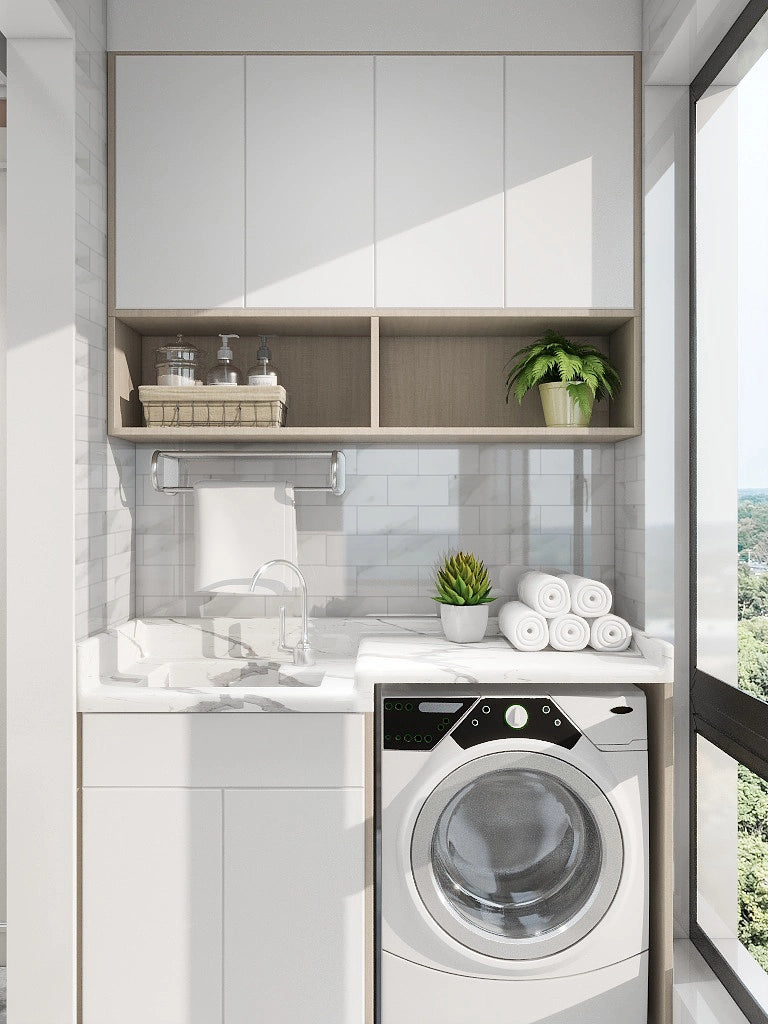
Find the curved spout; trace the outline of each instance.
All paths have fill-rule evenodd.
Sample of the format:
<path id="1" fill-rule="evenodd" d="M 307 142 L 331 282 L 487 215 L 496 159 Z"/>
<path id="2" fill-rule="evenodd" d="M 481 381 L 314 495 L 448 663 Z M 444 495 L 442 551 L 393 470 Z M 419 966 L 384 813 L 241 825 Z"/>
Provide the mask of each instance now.
<path id="1" fill-rule="evenodd" d="M 302 638 L 296 649 L 296 654 L 301 654 L 301 663 L 311 663 L 311 649 L 308 637 L 308 597 L 306 580 L 300 568 L 294 563 L 286 559 L 278 558 L 263 563 L 254 574 L 249 588 L 250 592 L 254 592 L 257 583 L 264 573 L 275 566 L 283 566 L 292 570 L 297 577 L 301 587 L 302 597 Z"/>

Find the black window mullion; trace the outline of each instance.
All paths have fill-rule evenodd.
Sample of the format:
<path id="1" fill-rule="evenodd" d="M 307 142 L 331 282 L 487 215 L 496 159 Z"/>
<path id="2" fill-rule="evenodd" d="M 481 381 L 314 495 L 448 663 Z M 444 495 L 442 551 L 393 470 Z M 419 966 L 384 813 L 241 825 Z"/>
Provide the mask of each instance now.
<path id="1" fill-rule="evenodd" d="M 768 1016 L 699 925 L 697 917 L 698 877 L 697 806 L 697 739 L 700 735 L 760 777 L 768 782 L 768 704 L 698 669 L 697 630 L 697 574 L 698 548 L 697 525 L 697 399 L 696 376 L 696 104 L 759 22 L 768 12 L 768 0 L 749 0 L 740 15 L 691 84 L 689 114 L 689 223 L 690 402 L 689 417 L 690 439 L 689 477 L 689 597 L 690 711 L 689 786 L 690 808 L 689 896 L 690 938 L 751 1024 L 768 1024 Z"/>

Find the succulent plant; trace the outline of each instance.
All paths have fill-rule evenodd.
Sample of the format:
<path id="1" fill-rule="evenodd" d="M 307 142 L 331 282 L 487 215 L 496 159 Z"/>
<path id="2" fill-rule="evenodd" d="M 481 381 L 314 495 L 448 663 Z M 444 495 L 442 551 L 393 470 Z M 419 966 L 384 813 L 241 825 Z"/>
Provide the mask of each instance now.
<path id="1" fill-rule="evenodd" d="M 492 588 L 487 570 L 482 560 L 476 559 L 471 553 L 459 552 L 453 555 L 446 555 L 442 563 L 435 569 L 435 583 L 438 594 L 432 599 L 441 604 L 470 606 L 490 603 L 496 599 L 489 595 Z"/>

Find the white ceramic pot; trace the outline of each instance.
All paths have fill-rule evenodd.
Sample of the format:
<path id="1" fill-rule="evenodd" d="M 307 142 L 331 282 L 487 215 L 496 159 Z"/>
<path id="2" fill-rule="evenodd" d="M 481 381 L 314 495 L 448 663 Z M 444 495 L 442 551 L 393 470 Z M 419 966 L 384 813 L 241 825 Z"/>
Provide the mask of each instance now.
<path id="1" fill-rule="evenodd" d="M 588 426 L 591 418 L 591 406 L 589 415 L 585 415 L 581 409 L 567 391 L 567 384 L 562 382 L 539 384 L 539 389 L 546 427 L 573 427 Z"/>
<path id="2" fill-rule="evenodd" d="M 464 606 L 440 604 L 441 622 L 446 639 L 455 643 L 476 643 L 482 640 L 485 634 L 489 616 L 488 604 L 469 606 Z"/>

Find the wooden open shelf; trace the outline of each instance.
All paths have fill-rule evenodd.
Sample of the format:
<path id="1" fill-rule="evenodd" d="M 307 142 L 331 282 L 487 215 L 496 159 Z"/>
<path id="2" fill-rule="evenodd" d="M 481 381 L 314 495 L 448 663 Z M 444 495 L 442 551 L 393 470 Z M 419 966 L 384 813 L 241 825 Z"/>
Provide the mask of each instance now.
<path id="1" fill-rule="evenodd" d="M 216 310 L 116 310 L 109 320 L 108 429 L 110 436 L 141 442 L 200 441 L 223 442 L 393 442 L 418 439 L 435 441 L 612 442 L 640 434 L 640 320 L 635 310 L 267 310 L 220 309 Z M 219 332 L 240 333 L 234 359 L 244 372 L 255 362 L 258 334 L 278 335 L 272 347 L 280 378 L 288 393 L 288 420 L 285 428 L 145 428 L 138 393 L 139 384 L 154 383 L 154 353 L 180 332 L 202 350 L 203 370 L 214 364 Z M 550 327 L 591 342 L 610 355 L 625 385 L 617 401 L 596 404 L 590 428 L 545 428 L 539 398 L 532 392 L 521 405 L 504 402 L 505 366 L 518 350 Z"/>

